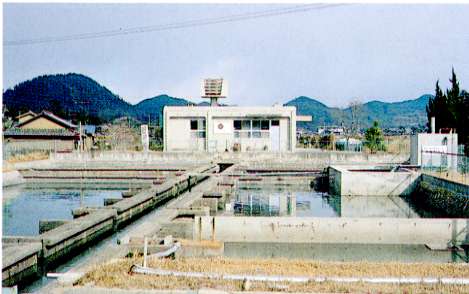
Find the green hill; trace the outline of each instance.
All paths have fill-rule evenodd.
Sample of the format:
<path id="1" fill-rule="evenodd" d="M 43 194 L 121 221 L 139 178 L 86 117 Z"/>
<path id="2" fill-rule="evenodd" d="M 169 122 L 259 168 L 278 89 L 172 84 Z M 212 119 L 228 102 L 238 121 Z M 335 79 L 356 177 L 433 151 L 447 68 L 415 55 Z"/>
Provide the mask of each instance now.
<path id="1" fill-rule="evenodd" d="M 95 81 L 88 77 L 80 74 L 71 73 L 69 74 L 61 74 L 40 76 L 28 81 L 23 82 L 17 85 L 12 89 L 6 90 L 3 95 L 3 102 L 12 116 L 31 110 L 35 112 L 39 112 L 43 110 L 48 110 L 53 112 L 60 116 L 70 119 L 82 120 L 85 119 L 94 123 L 101 121 L 107 121 L 120 116 L 128 115 L 135 116 L 133 106 Z"/>
<path id="2" fill-rule="evenodd" d="M 408 100 L 400 102 L 392 102 L 392 103 L 377 101 L 371 101 L 363 104 L 360 108 L 358 116 L 362 127 L 369 127 L 375 120 L 379 121 L 382 127 L 398 127 L 402 126 L 409 127 L 415 127 L 424 125 L 427 119 L 425 108 L 431 95 L 424 95 L 414 100 Z M 285 104 L 287 106 L 297 106 L 297 114 L 306 115 L 311 115 L 313 118 L 312 122 L 305 123 L 301 123 L 300 126 L 312 130 L 322 125 L 338 125 L 342 123 L 349 125 L 351 121 L 351 107 L 343 109 L 329 107 L 318 101 L 312 98 L 301 96 L 290 101 Z"/>
<path id="3" fill-rule="evenodd" d="M 44 75 L 21 83 L 3 93 L 3 103 L 7 107 L 9 116 L 16 116 L 19 112 L 49 110 L 65 118 L 90 123 L 96 123 L 107 122 L 119 117 L 126 116 L 132 117 L 142 122 L 153 121 L 160 121 L 163 107 L 167 105 L 176 106 L 194 105 L 199 106 L 209 105 L 205 102 L 197 104 L 181 98 L 177 98 L 166 95 L 160 95 L 143 100 L 134 106 L 92 79 L 80 74 L 70 73 L 66 74 Z M 391 103 L 376 101 L 371 101 L 362 105 L 359 117 L 361 126 L 366 127 L 371 125 L 374 120 L 378 120 L 383 127 L 420 126 L 426 123 L 426 115 L 425 108 L 431 95 L 424 95 L 417 99 Z M 313 122 L 300 123 L 299 126 L 313 130 L 321 125 L 337 125 L 343 122 L 349 125 L 351 118 L 351 112 L 350 108 L 343 109 L 330 107 L 312 98 L 302 96 L 289 101 L 285 105 L 296 106 L 298 114 L 313 116 Z"/>
<path id="4" fill-rule="evenodd" d="M 194 104 L 184 99 L 171 97 L 167 95 L 160 95 L 151 98 L 145 99 L 138 103 L 134 107 L 136 114 L 136 118 L 142 122 L 146 122 L 150 119 L 151 120 L 159 120 L 159 117 L 162 116 L 162 113 L 164 106 L 184 106 Z"/>

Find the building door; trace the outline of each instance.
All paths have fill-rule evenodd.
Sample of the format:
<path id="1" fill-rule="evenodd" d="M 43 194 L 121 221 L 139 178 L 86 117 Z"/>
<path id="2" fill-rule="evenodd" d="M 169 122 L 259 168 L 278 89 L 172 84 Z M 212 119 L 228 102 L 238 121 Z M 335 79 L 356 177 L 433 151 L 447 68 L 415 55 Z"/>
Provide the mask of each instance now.
<path id="1" fill-rule="evenodd" d="M 272 120 L 271 123 L 270 133 L 271 141 L 271 150 L 274 151 L 279 151 L 280 149 L 280 134 L 279 121 L 277 120 Z"/>

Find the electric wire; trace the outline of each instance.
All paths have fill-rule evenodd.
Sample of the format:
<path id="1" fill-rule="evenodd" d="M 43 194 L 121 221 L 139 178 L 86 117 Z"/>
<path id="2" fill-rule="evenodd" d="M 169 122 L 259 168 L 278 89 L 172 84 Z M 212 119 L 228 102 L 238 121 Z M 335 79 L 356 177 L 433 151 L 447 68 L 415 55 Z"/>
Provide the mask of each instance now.
<path id="1" fill-rule="evenodd" d="M 77 34 L 54 37 L 48 37 L 10 41 L 5 41 L 3 46 L 18 46 L 45 43 L 72 41 L 78 40 L 103 38 L 126 35 L 146 33 L 196 27 L 218 24 L 244 21 L 245 20 L 256 19 L 291 14 L 336 7 L 350 4 L 305 4 L 307 5 L 302 5 L 284 8 L 266 10 L 248 13 L 225 16 L 213 18 L 199 19 L 180 22 L 157 25 L 136 27 L 131 28 L 111 30 L 99 32 Z"/>

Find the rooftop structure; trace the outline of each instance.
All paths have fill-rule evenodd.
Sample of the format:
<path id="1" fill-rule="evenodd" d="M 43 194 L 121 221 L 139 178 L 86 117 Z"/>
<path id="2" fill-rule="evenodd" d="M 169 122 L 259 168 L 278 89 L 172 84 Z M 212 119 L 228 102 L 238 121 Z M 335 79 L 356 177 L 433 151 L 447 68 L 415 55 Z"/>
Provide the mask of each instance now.
<path id="1" fill-rule="evenodd" d="M 227 82 L 222 78 L 215 79 L 211 78 L 209 79 L 205 79 L 202 84 L 202 98 L 209 98 L 210 100 L 210 105 L 213 106 L 218 106 L 218 99 L 221 98 L 226 98 L 227 94 Z"/>

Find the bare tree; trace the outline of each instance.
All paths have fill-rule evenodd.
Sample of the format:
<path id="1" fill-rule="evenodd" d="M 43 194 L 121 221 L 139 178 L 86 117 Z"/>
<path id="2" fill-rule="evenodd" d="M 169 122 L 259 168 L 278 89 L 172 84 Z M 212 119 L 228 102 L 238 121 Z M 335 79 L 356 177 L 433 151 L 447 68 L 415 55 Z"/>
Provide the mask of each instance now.
<path id="1" fill-rule="evenodd" d="M 358 98 L 354 98 L 350 101 L 349 106 L 351 113 L 351 124 L 350 128 L 351 132 L 352 135 L 356 135 L 360 129 L 360 119 L 362 115 L 363 111 L 363 104 Z"/>

